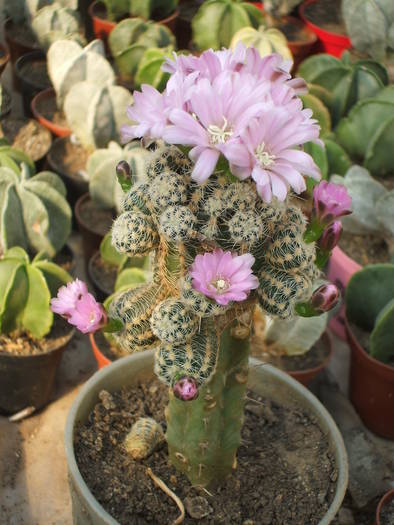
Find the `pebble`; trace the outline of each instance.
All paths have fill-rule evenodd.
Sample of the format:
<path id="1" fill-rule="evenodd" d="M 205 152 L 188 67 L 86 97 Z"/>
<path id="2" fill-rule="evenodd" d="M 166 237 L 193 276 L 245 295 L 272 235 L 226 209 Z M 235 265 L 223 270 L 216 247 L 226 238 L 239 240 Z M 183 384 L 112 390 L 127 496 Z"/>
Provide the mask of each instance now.
<path id="1" fill-rule="evenodd" d="M 197 519 L 201 519 L 209 515 L 213 510 L 206 499 L 200 495 L 195 497 L 186 497 L 184 501 L 185 508 L 188 514 L 192 518 Z"/>

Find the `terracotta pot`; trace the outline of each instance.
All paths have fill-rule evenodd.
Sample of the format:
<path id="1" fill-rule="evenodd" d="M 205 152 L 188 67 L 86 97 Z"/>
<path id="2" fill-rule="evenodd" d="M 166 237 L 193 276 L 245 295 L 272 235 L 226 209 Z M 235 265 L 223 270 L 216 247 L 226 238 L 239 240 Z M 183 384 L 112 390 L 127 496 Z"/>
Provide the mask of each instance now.
<path id="1" fill-rule="evenodd" d="M 71 129 L 67 127 L 61 126 L 56 124 L 52 121 L 46 118 L 41 112 L 41 105 L 44 100 L 56 98 L 55 92 L 53 88 L 49 88 L 40 92 L 35 95 L 31 102 L 31 110 L 36 120 L 46 128 L 54 135 L 58 137 L 68 137 L 71 133 Z"/>
<path id="2" fill-rule="evenodd" d="M 381 513 L 385 505 L 386 505 L 393 500 L 394 500 L 394 488 L 393 488 L 384 495 L 380 501 L 377 508 L 376 512 L 375 525 L 383 525 L 380 519 Z"/>
<path id="3" fill-rule="evenodd" d="M 25 44 L 27 43 L 22 43 L 13 37 L 11 30 L 12 30 L 13 24 L 11 18 L 7 18 L 4 23 L 4 34 L 5 38 L 9 51 L 11 62 L 14 64 L 17 60 L 17 59 L 23 55 L 39 49 L 38 43 L 33 43 L 30 45 Z"/>
<path id="4" fill-rule="evenodd" d="M 10 54 L 7 47 L 4 45 L 0 43 L 0 51 L 2 55 L 2 56 L 0 59 L 0 77 L 3 72 L 10 58 Z"/>
<path id="5" fill-rule="evenodd" d="M 102 353 L 94 337 L 94 333 L 90 333 L 89 336 L 90 341 L 93 353 L 96 359 L 98 366 L 99 370 L 108 365 L 112 363 L 112 361 Z"/>
<path id="6" fill-rule="evenodd" d="M 289 375 L 298 381 L 303 385 L 307 387 L 316 376 L 322 371 L 326 368 L 331 359 L 333 354 L 333 350 L 332 339 L 328 331 L 322 335 L 321 339 L 324 345 L 328 348 L 329 352 L 325 360 L 319 365 L 313 368 L 303 370 L 291 371 L 286 371 Z"/>
<path id="7" fill-rule="evenodd" d="M 321 0 L 306 0 L 299 8 L 299 13 L 301 18 L 305 23 L 317 36 L 320 42 L 321 51 L 337 57 L 340 57 L 343 51 L 351 47 L 351 42 L 348 36 L 343 35 L 328 31 L 323 29 L 309 21 L 305 13 L 306 7 L 313 3 L 320 1 Z"/>
<path id="8" fill-rule="evenodd" d="M 99 399 L 99 393 L 103 390 L 110 392 L 118 391 L 123 387 L 131 386 L 143 381 L 150 380 L 153 376 L 153 367 L 154 351 L 144 351 L 120 359 L 107 366 L 92 376 L 87 383 L 83 386 L 73 404 L 66 423 L 65 438 L 66 456 L 68 467 L 73 517 L 74 523 L 81 525 L 118 525 L 117 521 L 107 513 L 92 494 L 82 477 L 77 464 L 74 451 L 74 437 L 76 426 L 84 423 Z M 248 382 L 250 389 L 263 396 L 270 396 L 275 402 L 289 406 L 296 406 L 306 410 L 314 416 L 324 432 L 331 447 L 338 471 L 334 497 L 324 517 L 320 520 L 319 525 L 328 525 L 332 522 L 342 503 L 346 490 L 348 479 L 348 466 L 346 452 L 341 435 L 330 415 L 313 394 L 285 373 L 269 365 L 261 366 L 259 360 L 251 359 L 251 364 Z"/>
<path id="9" fill-rule="evenodd" d="M 46 63 L 46 55 L 41 51 L 36 50 L 22 56 L 16 61 L 14 69 L 17 80 L 21 91 L 24 111 L 25 115 L 29 117 L 32 116 L 31 107 L 32 100 L 35 96 L 39 92 L 51 86 L 50 82 L 43 78 L 42 82 L 37 82 L 35 78 L 30 78 L 23 70 L 24 66 L 28 64 L 39 63 Z"/>
<path id="10" fill-rule="evenodd" d="M 350 376 L 350 398 L 353 404 L 366 426 L 378 435 L 390 439 L 394 440 L 394 368 L 375 359 L 366 352 L 357 339 L 350 326 L 346 317 L 345 318 L 346 335 L 351 349 Z"/>
<path id="11" fill-rule="evenodd" d="M 88 11 L 92 21 L 93 31 L 95 37 L 104 41 L 106 43 L 109 35 L 116 25 L 116 22 L 113 22 L 106 19 L 106 10 L 104 4 L 98 0 L 89 5 Z"/>

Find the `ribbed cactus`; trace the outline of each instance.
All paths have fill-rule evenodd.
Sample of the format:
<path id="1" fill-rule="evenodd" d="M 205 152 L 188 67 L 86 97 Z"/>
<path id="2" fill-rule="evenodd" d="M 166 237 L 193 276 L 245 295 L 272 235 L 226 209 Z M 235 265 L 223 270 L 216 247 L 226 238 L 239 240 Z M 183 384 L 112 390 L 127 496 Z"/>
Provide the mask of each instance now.
<path id="1" fill-rule="evenodd" d="M 394 356 L 394 264 L 377 264 L 367 266 L 353 275 L 348 284 L 346 291 L 346 310 L 349 321 L 365 331 L 370 332 L 369 342 L 367 350 L 371 356 L 383 362 L 391 362 Z"/>
<path id="2" fill-rule="evenodd" d="M 174 47 L 170 46 L 165 48 L 147 48 L 140 61 L 138 67 L 134 80 L 134 84 L 136 88 L 140 88 L 143 84 L 147 84 L 151 85 L 160 91 L 164 89 L 169 78 L 169 74 L 163 71 L 161 67 L 167 57 L 171 55 L 173 48 Z"/>
<path id="3" fill-rule="evenodd" d="M 64 102 L 64 111 L 69 125 L 71 129 L 83 146 L 90 149 L 105 148 L 111 141 L 120 142 L 120 132 L 121 126 L 127 122 L 127 117 L 124 108 L 132 103 L 132 96 L 125 88 L 113 85 L 104 86 L 88 81 L 84 81 L 74 84 L 68 92 Z"/>
<path id="4" fill-rule="evenodd" d="M 154 252 L 152 282 L 120 292 L 113 297 L 109 310 L 110 317 L 123 321 L 124 329 L 111 335 L 123 350 L 133 352 L 156 347 L 155 370 L 160 379 L 174 389 L 167 410 L 167 438 L 171 462 L 188 476 L 194 484 L 205 485 L 231 472 L 240 440 L 243 404 L 247 378 L 250 328 L 254 306 L 258 300 L 264 311 L 275 317 L 288 318 L 294 315 L 296 304 L 309 299 L 317 272 L 314 265 L 314 244 L 306 244 L 303 239 L 307 221 L 300 210 L 287 202 L 264 203 L 257 194 L 255 185 L 247 182 L 233 182 L 219 173 L 200 186 L 193 182 L 190 176 L 192 165 L 186 156 L 174 146 L 164 146 L 151 153 L 146 165 L 147 177 L 145 182 L 132 186 L 124 201 L 123 212 L 114 223 L 111 240 L 117 249 L 134 257 Z M 195 289 L 189 271 L 190 265 L 201 250 L 209 251 L 220 248 L 253 254 L 256 260 L 254 271 L 259 275 L 260 287 L 243 302 L 232 301 L 222 305 Z M 188 402 L 176 398 L 177 393 L 186 383 L 199 390 L 198 398 Z"/>
<path id="5" fill-rule="evenodd" d="M 53 42 L 66 39 L 75 41 L 84 44 L 85 39 L 80 30 L 80 22 L 78 12 L 68 7 L 63 7 L 55 3 L 38 10 L 34 16 L 31 25 L 34 33 L 38 41 L 44 49 L 48 49 Z"/>
<path id="6" fill-rule="evenodd" d="M 131 171 L 134 183 L 142 182 L 145 175 L 145 163 L 149 154 L 145 149 L 140 146 L 139 142 L 135 141 L 127 145 L 123 148 L 114 142 L 110 142 L 107 148 L 96 150 L 89 156 L 86 167 L 89 179 L 89 192 L 92 199 L 98 207 L 102 208 L 115 209 L 120 212 L 124 199 L 124 194 L 120 185 L 115 177 L 108 176 L 109 173 L 114 173 L 117 165 L 121 160 L 125 160 L 130 166 Z"/>
<path id="7" fill-rule="evenodd" d="M 394 10 L 392 0 L 342 0 L 342 13 L 347 32 L 352 42 L 353 47 L 360 51 L 368 54 L 377 60 L 383 60 L 388 52 L 394 51 Z"/>
<path id="8" fill-rule="evenodd" d="M 384 66 L 379 63 L 372 60 L 359 60 L 355 62 L 351 62 L 348 54 L 344 53 L 340 59 L 328 54 L 316 54 L 304 60 L 298 69 L 297 74 L 303 78 L 308 82 L 319 85 L 327 90 L 331 95 L 329 102 L 329 108 L 334 126 L 337 124 L 341 117 L 345 116 L 354 105 L 359 101 L 368 97 L 375 96 L 384 86 L 388 84 L 388 74 Z"/>
<path id="9" fill-rule="evenodd" d="M 203 50 L 211 48 L 216 49 L 220 49 L 224 46 L 229 48 L 233 36 L 241 29 L 247 27 L 252 27 L 256 29 L 263 23 L 264 18 L 261 10 L 256 7 L 252 3 L 233 0 L 208 0 L 202 4 L 192 21 L 193 41 L 198 50 Z"/>
<path id="10" fill-rule="evenodd" d="M 14 246 L 20 246 L 31 254 L 44 251 L 48 256 L 53 257 L 65 244 L 71 232 L 71 219 L 72 213 L 66 198 L 66 192 L 64 184 L 56 174 L 48 171 L 44 171 L 33 176 L 27 165 L 8 167 L 10 164 L 3 163 L 3 167 L 0 167 L 0 207 L 1 211 L 0 224 L 0 250 L 4 251 Z"/>
<path id="11" fill-rule="evenodd" d="M 111 85 L 115 83 L 115 75 L 110 64 L 106 59 L 104 46 L 102 40 L 94 40 L 86 46 L 84 48 L 76 42 L 69 40 L 58 40 L 51 45 L 47 54 L 48 73 L 56 93 L 57 103 L 58 108 L 62 110 L 66 95 L 75 83 L 83 81 L 89 81 L 99 85 Z"/>
<path id="12" fill-rule="evenodd" d="M 150 21 L 145 21 L 140 18 L 128 18 L 118 23 L 109 36 L 109 44 L 110 50 L 119 71 L 123 77 L 133 78 L 136 74 L 140 63 L 147 49 L 155 47 L 158 48 L 166 48 L 169 46 L 175 46 L 175 37 L 167 27 Z"/>
<path id="13" fill-rule="evenodd" d="M 54 5 L 58 7 L 65 7 L 76 11 L 78 8 L 78 0 L 4 0 L 3 4 L 6 17 L 10 17 L 14 24 L 30 23 L 40 9 L 50 5 Z"/>
<path id="14" fill-rule="evenodd" d="M 268 28 L 263 25 L 256 30 L 252 27 L 245 27 L 236 32 L 231 41 L 231 48 L 235 49 L 238 43 L 243 43 L 247 48 L 252 46 L 257 49 L 261 57 L 274 53 L 279 53 L 285 60 L 292 60 L 292 54 L 287 44 L 287 40 L 284 34 L 276 28 Z"/>
<path id="15" fill-rule="evenodd" d="M 36 338 L 41 338 L 48 334 L 52 326 L 53 320 L 53 314 L 50 308 L 50 299 L 55 296 L 59 288 L 71 280 L 71 276 L 60 267 L 44 258 L 41 254 L 30 262 L 28 255 L 21 247 L 14 247 L 5 252 L 0 261 L 0 333 L 8 333 L 16 331 L 24 331 Z"/>
<path id="16" fill-rule="evenodd" d="M 135 422 L 125 440 L 124 447 L 128 454 L 130 454 L 133 459 L 139 460 L 148 457 L 160 443 L 164 441 L 164 433 L 161 425 L 151 418 L 140 418 Z"/>
<path id="17" fill-rule="evenodd" d="M 102 0 L 106 7 L 107 18 L 112 21 L 116 21 L 128 15 L 131 17 L 140 17 L 146 20 L 161 20 L 166 18 L 174 12 L 178 4 L 178 0 Z"/>

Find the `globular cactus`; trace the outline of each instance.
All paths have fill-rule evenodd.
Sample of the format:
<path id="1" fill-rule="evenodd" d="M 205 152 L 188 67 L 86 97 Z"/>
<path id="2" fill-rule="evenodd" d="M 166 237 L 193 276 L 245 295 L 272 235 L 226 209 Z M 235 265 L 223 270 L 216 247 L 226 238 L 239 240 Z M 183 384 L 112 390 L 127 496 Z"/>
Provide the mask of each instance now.
<path id="1" fill-rule="evenodd" d="M 352 199 L 352 214 L 342 219 L 342 225 L 345 231 L 355 234 L 363 235 L 372 234 L 379 236 L 394 236 L 394 190 L 388 191 L 384 185 L 373 178 L 365 168 L 355 165 L 350 168 L 344 177 L 334 176 L 330 179 L 335 183 L 344 185 Z"/>
<path id="2" fill-rule="evenodd" d="M 353 275 L 346 288 L 346 311 L 348 320 L 370 334 L 367 350 L 371 356 L 383 362 L 388 363 L 394 358 L 394 264 L 377 264 L 366 266 L 361 270 Z"/>
<path id="3" fill-rule="evenodd" d="M 375 96 L 384 86 L 388 84 L 388 74 L 384 66 L 377 62 L 370 60 L 361 60 L 351 63 L 348 54 L 344 53 L 340 59 L 328 54 L 316 54 L 304 60 L 298 69 L 297 74 L 308 82 L 319 85 L 327 90 L 331 95 L 329 105 L 332 121 L 334 126 L 338 123 L 341 117 L 345 116 L 356 103 L 366 98 Z"/>
<path id="4" fill-rule="evenodd" d="M 47 54 L 48 73 L 56 93 L 57 105 L 58 109 L 63 109 L 65 98 L 67 94 L 75 83 L 83 81 L 88 81 L 100 85 L 111 85 L 115 83 L 115 75 L 110 64 L 106 59 L 104 46 L 102 40 L 95 40 L 83 47 L 77 42 L 70 40 L 58 40 L 51 45 Z"/>
<path id="5" fill-rule="evenodd" d="M 197 315 L 202 318 L 204 318 L 223 315 L 232 305 L 223 306 L 210 299 L 193 288 L 191 276 L 185 276 L 179 283 L 182 301 Z"/>
<path id="6" fill-rule="evenodd" d="M 92 199 L 99 208 L 116 209 L 119 213 L 124 205 L 125 197 L 122 188 L 115 177 L 109 177 L 107 173 L 114 173 L 117 165 L 122 159 L 129 164 L 132 177 L 134 183 L 142 182 L 145 176 L 145 163 L 149 155 L 145 148 L 141 147 L 139 142 L 135 141 L 128 144 L 123 148 L 114 142 L 110 142 L 107 148 L 99 149 L 95 151 L 89 156 L 86 167 L 89 179 L 89 192 Z"/>
<path id="7" fill-rule="evenodd" d="M 61 179 L 54 173 L 46 171 L 34 175 L 24 162 L 20 169 L 10 156 L 8 162 L 4 162 L 4 167 L 0 167 L 0 185 L 2 189 L 0 193 L 0 207 L 1 211 L 0 224 L 0 249 L 5 251 L 14 246 L 19 246 L 32 254 L 44 252 L 51 258 L 64 246 L 71 232 L 71 223 L 72 211 L 66 199 L 66 189 Z"/>
<path id="8" fill-rule="evenodd" d="M 169 175 L 170 173 L 174 173 L 183 177 L 188 184 L 191 182 L 190 175 L 192 168 L 192 164 L 188 157 L 181 152 L 176 146 L 166 146 L 160 145 L 157 149 L 150 154 L 150 159 L 146 165 L 146 173 L 148 179 L 152 179 L 157 176 L 162 175 Z"/>
<path id="9" fill-rule="evenodd" d="M 102 0 L 106 8 L 107 19 L 113 21 L 119 20 L 123 17 L 128 15 L 131 17 L 140 17 L 146 20 L 162 20 L 174 13 L 178 4 L 178 0 Z"/>
<path id="10" fill-rule="evenodd" d="M 162 66 L 166 58 L 170 56 L 173 50 L 172 46 L 164 48 L 147 48 L 140 61 L 134 79 L 134 84 L 136 88 L 140 88 L 143 84 L 147 84 L 151 85 L 161 92 L 165 87 L 170 75 L 162 70 Z"/>
<path id="11" fill-rule="evenodd" d="M 268 263 L 269 264 L 280 269 L 289 270 L 295 269 L 301 267 L 308 260 L 311 249 L 303 240 L 302 235 L 299 234 L 301 228 L 305 227 L 302 223 L 301 227 L 299 225 L 293 226 L 286 226 L 277 230 L 272 238 L 271 242 L 265 256 Z"/>
<path id="12" fill-rule="evenodd" d="M 150 21 L 145 21 L 140 18 L 128 18 L 119 23 L 110 34 L 108 42 L 113 57 L 117 67 L 122 76 L 132 78 L 136 75 L 141 60 L 146 50 L 151 47 L 166 48 L 169 46 L 175 46 L 175 37 L 167 27 Z"/>
<path id="13" fill-rule="evenodd" d="M 203 3 L 197 12 L 192 21 L 193 42 L 198 50 L 213 49 L 220 49 L 223 47 L 229 47 L 233 36 L 239 30 L 245 27 L 252 27 L 256 29 L 263 23 L 263 14 L 257 7 L 248 2 L 241 2 L 230 0 L 209 0 Z"/>
<path id="14" fill-rule="evenodd" d="M 245 27 L 236 32 L 232 38 L 230 47 L 234 50 L 239 43 L 243 44 L 247 47 L 254 47 L 259 53 L 261 57 L 263 57 L 273 53 L 278 53 L 286 60 L 292 60 L 293 58 L 290 50 L 287 44 L 287 40 L 284 34 L 276 28 L 268 28 L 263 25 L 256 30 L 252 27 Z"/>
<path id="15" fill-rule="evenodd" d="M 387 53 L 394 51 L 394 41 L 393 37 L 394 27 L 394 12 L 393 5 L 391 0 L 342 0 L 342 13 L 347 32 L 354 48 L 371 56 L 377 60 L 385 60 Z"/>
<path id="16" fill-rule="evenodd" d="M 265 225 L 262 217 L 256 213 L 244 211 L 237 211 L 227 223 L 228 230 L 232 241 L 237 245 L 247 247 L 248 251 L 252 251 L 252 247 L 262 239 L 268 235 L 268 227 Z"/>
<path id="17" fill-rule="evenodd" d="M 149 188 L 149 184 L 142 182 L 136 184 L 132 186 L 131 190 L 124 196 L 122 203 L 122 212 L 132 211 L 137 212 L 141 212 L 144 214 L 149 215 L 149 211 L 148 196 L 147 192 Z"/>
<path id="18" fill-rule="evenodd" d="M 182 206 L 176 205 L 167 207 L 161 215 L 160 218 L 159 232 L 169 241 L 176 242 L 182 242 L 192 238 L 195 231 L 197 220 L 195 216 L 187 206 Z"/>
<path id="19" fill-rule="evenodd" d="M 87 81 L 83 81 L 75 84 L 68 92 L 64 102 L 64 111 L 69 125 L 71 129 L 83 146 L 89 149 L 105 148 L 111 141 L 120 142 L 121 140 L 120 134 L 121 126 L 127 122 L 127 117 L 124 108 L 132 103 L 132 96 L 125 88 L 113 85 L 105 86 Z"/>
<path id="20" fill-rule="evenodd" d="M 67 7 L 60 6 L 55 3 L 38 10 L 32 20 L 31 26 L 38 41 L 44 49 L 48 49 L 53 42 L 66 39 L 75 41 L 85 45 L 85 39 L 80 30 L 80 22 L 78 12 Z"/>
<path id="21" fill-rule="evenodd" d="M 5 252 L 0 261 L 0 333 L 6 334 L 16 331 L 25 332 L 38 339 L 42 338 L 50 332 L 53 322 L 53 314 L 50 307 L 50 298 L 56 296 L 58 289 L 71 280 L 71 276 L 59 266 L 45 259 L 42 255 L 30 261 L 26 252 L 20 247 L 13 247 Z"/>
<path id="22" fill-rule="evenodd" d="M 152 418 L 139 418 L 133 425 L 130 431 L 127 435 L 124 442 L 124 447 L 127 453 L 135 460 L 139 460 L 147 458 L 164 440 L 164 433 L 161 425 Z"/>
<path id="23" fill-rule="evenodd" d="M 394 141 L 394 86 L 388 86 L 380 91 L 376 96 L 359 101 L 351 110 L 346 117 L 340 121 L 335 131 L 336 137 L 339 143 L 354 160 L 362 164 L 375 176 L 386 176 L 392 173 L 394 169 L 394 159 L 392 152 Z"/>
<path id="24" fill-rule="evenodd" d="M 150 217 L 138 212 L 125 212 L 118 217 L 114 224 L 112 232 L 112 243 L 118 252 L 128 254 L 129 256 L 146 255 L 158 245 L 159 238 L 153 222 Z"/>
<path id="25" fill-rule="evenodd" d="M 76 11 L 78 8 L 78 0 L 5 0 L 3 3 L 6 17 L 10 17 L 14 24 L 30 24 L 32 19 L 34 18 L 38 11 L 45 7 L 53 4 L 58 7 L 64 7 Z"/>
<path id="26" fill-rule="evenodd" d="M 172 206 L 185 204 L 187 202 L 188 192 L 187 180 L 183 177 L 174 172 L 166 173 L 163 172 L 155 177 L 149 187 L 148 192 L 148 198 L 156 213 L 162 213 L 167 207 Z"/>
<path id="27" fill-rule="evenodd" d="M 199 319 L 183 302 L 178 299 L 167 299 L 157 305 L 153 312 L 151 320 L 151 325 L 153 333 L 163 342 L 171 344 L 179 344 L 188 341 L 197 331 L 199 327 Z"/>

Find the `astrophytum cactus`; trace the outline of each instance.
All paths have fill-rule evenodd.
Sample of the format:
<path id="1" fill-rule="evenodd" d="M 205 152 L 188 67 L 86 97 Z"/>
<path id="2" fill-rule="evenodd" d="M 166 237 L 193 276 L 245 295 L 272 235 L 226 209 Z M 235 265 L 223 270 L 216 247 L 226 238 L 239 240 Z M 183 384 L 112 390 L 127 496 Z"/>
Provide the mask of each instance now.
<path id="1" fill-rule="evenodd" d="M 69 39 L 84 44 L 85 40 L 80 30 L 80 22 L 78 12 L 68 7 L 63 7 L 55 3 L 38 10 L 32 20 L 31 25 L 34 33 L 38 41 L 44 49 L 48 49 L 52 43 L 58 40 Z"/>

